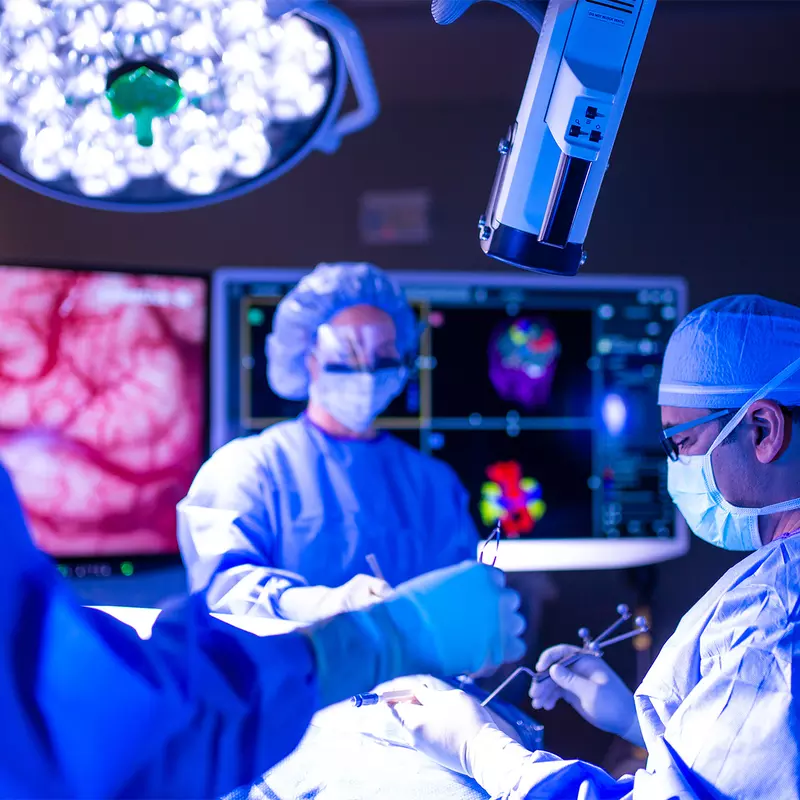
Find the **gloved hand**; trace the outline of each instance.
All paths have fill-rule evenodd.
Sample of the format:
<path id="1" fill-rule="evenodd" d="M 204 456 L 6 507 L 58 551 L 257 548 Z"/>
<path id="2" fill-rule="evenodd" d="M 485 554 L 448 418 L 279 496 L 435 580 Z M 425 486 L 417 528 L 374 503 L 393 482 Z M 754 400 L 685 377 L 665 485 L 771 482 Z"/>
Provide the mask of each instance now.
<path id="1" fill-rule="evenodd" d="M 343 585 L 333 588 L 323 586 L 295 587 L 285 590 L 281 596 L 279 605 L 282 616 L 289 620 L 304 622 L 313 622 L 331 617 L 341 613 L 363 609 L 383 600 L 392 594 L 392 588 L 386 581 L 369 575 L 359 574 Z"/>
<path id="2" fill-rule="evenodd" d="M 457 565 L 428 573 L 399 586 L 388 599 L 367 609 L 337 616 L 303 631 L 311 640 L 315 651 L 323 706 L 403 675 L 430 674 L 443 677 L 476 672 L 522 658 L 526 648 L 520 637 L 526 624 L 517 611 L 521 601 L 516 592 L 505 588 L 505 575 L 498 570 L 469 560 Z"/>
<path id="3" fill-rule="evenodd" d="M 578 652 L 580 648 L 570 645 L 559 645 L 543 651 L 536 666 L 537 671 L 542 672 L 549 669 L 551 680 L 532 682 L 529 694 L 534 709 L 551 710 L 559 699 L 564 699 L 585 719 L 597 728 L 620 736 L 635 745 L 644 746 L 635 707 L 633 694 L 618 675 L 600 657 L 588 655 L 582 657 L 568 667 L 561 666 L 555 663 Z"/>
<path id="4" fill-rule="evenodd" d="M 403 639 L 405 661 L 416 668 L 407 674 L 429 674 L 445 677 L 466 673 L 473 674 L 495 669 L 504 663 L 516 661 L 525 654 L 525 646 L 520 637 L 525 629 L 525 621 L 518 612 L 521 599 L 516 592 L 505 587 L 505 574 L 497 569 L 471 561 L 465 561 L 458 565 L 425 574 L 398 586 L 394 594 L 383 606 Z"/>
<path id="5" fill-rule="evenodd" d="M 415 748 L 446 768 L 473 777 L 470 757 L 470 745 L 485 726 L 494 726 L 493 720 L 488 711 L 473 698 L 460 690 L 438 691 L 425 686 L 415 687 L 415 695 L 420 704 L 401 703 L 394 706 L 392 712 L 406 730 L 410 742 Z"/>
<path id="6" fill-rule="evenodd" d="M 489 710 L 481 707 L 475 699 L 460 691 L 436 691 L 424 689 L 414 691 L 421 705 L 403 703 L 396 705 L 392 712 L 405 728 L 408 738 L 415 748 L 446 768 L 472 777 L 490 797 L 504 797 L 517 796 L 514 790 L 530 761 L 558 760 L 555 756 L 539 751 L 533 754 L 500 729 Z M 546 792 L 548 797 L 553 796 L 551 792 Z"/>

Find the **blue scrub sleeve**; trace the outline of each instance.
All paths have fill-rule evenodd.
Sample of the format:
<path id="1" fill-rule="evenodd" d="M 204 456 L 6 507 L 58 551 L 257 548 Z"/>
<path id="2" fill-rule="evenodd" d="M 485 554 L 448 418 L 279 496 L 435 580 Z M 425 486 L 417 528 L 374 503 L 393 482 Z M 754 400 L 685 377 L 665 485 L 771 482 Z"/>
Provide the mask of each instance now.
<path id="1" fill-rule="evenodd" d="M 190 592 L 205 592 L 210 610 L 233 615 L 281 618 L 280 597 L 287 588 L 307 585 L 302 576 L 276 567 L 276 516 L 279 505 L 278 492 L 269 474 L 245 439 L 232 441 L 216 452 L 200 470 L 187 495 L 178 505 L 178 537 L 181 553 L 188 573 Z"/>
<path id="2" fill-rule="evenodd" d="M 213 798 L 251 780 L 287 755 L 298 743 L 319 703 L 313 648 L 301 634 L 259 638 L 209 617 L 202 596 L 191 598 L 156 623 L 151 640 L 142 641 L 131 628 L 101 612 L 82 608 L 49 559 L 34 548 L 8 476 L 0 467 L 0 509 L 7 557 L 0 560 L 0 706 L 3 710 L 3 747 L 0 762 L 0 797 L 27 798 L 118 797 L 157 798 Z"/>

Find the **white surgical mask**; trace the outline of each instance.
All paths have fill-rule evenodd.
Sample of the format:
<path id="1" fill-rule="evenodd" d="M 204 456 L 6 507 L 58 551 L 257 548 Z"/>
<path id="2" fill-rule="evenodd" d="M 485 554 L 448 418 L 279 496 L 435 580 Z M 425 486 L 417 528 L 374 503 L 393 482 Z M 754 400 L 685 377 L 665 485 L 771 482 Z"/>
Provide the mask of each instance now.
<path id="1" fill-rule="evenodd" d="M 800 369 L 800 358 L 793 362 L 749 399 L 722 429 L 705 455 L 680 456 L 679 461 L 668 461 L 668 489 L 673 501 L 694 533 L 700 538 L 716 546 L 733 551 L 746 551 L 758 549 L 762 544 L 758 521 L 759 517 L 800 508 L 800 498 L 795 499 L 759 508 L 746 508 L 734 506 L 723 497 L 716 483 L 711 460 L 712 453 L 739 424 L 753 404 L 762 399 Z"/>
<path id="2" fill-rule="evenodd" d="M 407 379 L 407 370 L 401 367 L 380 370 L 373 372 L 334 373 L 323 370 L 310 387 L 310 398 L 329 412 L 333 418 L 350 430 L 360 433 L 365 432 L 403 389 Z"/>

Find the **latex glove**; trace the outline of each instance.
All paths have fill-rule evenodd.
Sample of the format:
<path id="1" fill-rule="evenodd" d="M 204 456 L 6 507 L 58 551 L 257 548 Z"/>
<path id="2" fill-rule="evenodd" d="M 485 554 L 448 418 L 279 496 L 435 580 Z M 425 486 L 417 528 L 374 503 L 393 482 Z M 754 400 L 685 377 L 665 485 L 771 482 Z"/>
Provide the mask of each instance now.
<path id="1" fill-rule="evenodd" d="M 532 682 L 529 694 L 534 709 L 551 710 L 560 699 L 564 699 L 586 720 L 599 729 L 616 734 L 637 746 L 644 746 L 636 712 L 633 693 L 601 657 L 584 655 L 568 667 L 560 666 L 557 662 L 579 652 L 580 648 L 572 645 L 559 645 L 543 651 L 536 666 L 538 672 L 549 670 L 551 680 Z"/>
<path id="2" fill-rule="evenodd" d="M 366 574 L 359 574 L 343 585 L 333 588 L 323 586 L 295 587 L 285 590 L 281 596 L 279 605 L 281 613 L 286 619 L 303 622 L 313 622 L 331 617 L 341 613 L 367 608 L 385 599 L 392 594 L 392 588 L 386 581 Z"/>
<path id="3" fill-rule="evenodd" d="M 530 760 L 555 757 L 545 753 L 533 754 L 501 730 L 492 714 L 473 698 L 461 691 L 435 691 L 424 689 L 415 693 L 421 705 L 405 703 L 396 706 L 393 713 L 404 727 L 409 740 L 417 749 L 448 769 L 468 775 L 481 785 L 490 797 L 517 797 L 515 790 Z"/>
<path id="4" fill-rule="evenodd" d="M 470 746 L 484 727 L 494 725 L 492 717 L 475 699 L 460 690 L 437 691 L 424 686 L 415 687 L 415 694 L 419 704 L 399 703 L 391 711 L 404 727 L 410 742 L 415 748 L 446 768 L 473 777 L 470 754 Z"/>
<path id="5" fill-rule="evenodd" d="M 519 613 L 520 599 L 518 593 L 505 587 L 505 574 L 499 570 L 473 561 L 465 561 L 458 565 L 425 574 L 397 587 L 394 596 L 385 603 L 385 608 L 404 640 L 406 661 L 417 668 L 408 674 L 431 674 L 443 677 L 484 672 L 521 658 L 527 649 L 520 637 L 525 629 L 525 621 Z"/>
<path id="6" fill-rule="evenodd" d="M 302 633 L 310 638 L 315 652 L 322 707 L 403 675 L 431 674 L 442 677 L 476 673 L 487 667 L 517 660 L 524 655 L 525 646 L 520 637 L 525 627 L 524 619 L 517 612 L 520 602 L 519 594 L 505 587 L 505 575 L 498 570 L 473 561 L 465 561 L 458 565 L 428 573 L 399 586 L 388 599 L 365 610 L 343 614 L 305 629 Z"/>

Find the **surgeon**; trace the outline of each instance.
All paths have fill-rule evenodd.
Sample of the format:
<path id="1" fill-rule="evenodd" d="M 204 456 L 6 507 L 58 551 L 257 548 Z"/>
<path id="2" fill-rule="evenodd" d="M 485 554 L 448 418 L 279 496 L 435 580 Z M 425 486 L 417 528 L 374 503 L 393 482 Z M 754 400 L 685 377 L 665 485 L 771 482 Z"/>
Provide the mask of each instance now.
<path id="1" fill-rule="evenodd" d="M 419 326 L 401 290 L 379 268 L 366 264 L 322 264 L 298 283 L 277 308 L 267 346 L 269 384 L 275 393 L 290 400 L 308 400 L 307 409 L 299 418 L 271 426 L 259 435 L 234 440 L 217 451 L 200 471 L 179 509 L 179 540 L 192 591 L 205 591 L 211 609 L 241 615 L 274 617 L 306 622 L 326 618 L 339 612 L 365 607 L 386 596 L 391 587 L 422 573 L 476 557 L 477 533 L 469 513 L 467 493 L 450 467 L 386 433 L 375 431 L 375 420 L 403 390 L 416 356 Z M 372 576 L 366 556 L 374 554 L 381 577 Z"/>
<path id="2" fill-rule="evenodd" d="M 366 610 L 344 614 L 292 634 L 258 637 L 210 617 L 203 596 L 194 596 L 173 612 L 161 614 L 148 641 L 141 641 L 133 629 L 98 610 L 82 608 L 49 559 L 33 546 L 9 476 L 0 466 L 0 517 L 2 521 L 3 557 L 0 561 L 0 798 L 161 798 L 215 798 L 252 781 L 295 749 L 316 710 L 399 675 L 431 672 L 443 676 L 490 669 L 523 656 L 518 594 L 503 588 L 503 573 L 473 561 L 421 576 L 398 587 L 389 599 Z"/>
<path id="3" fill-rule="evenodd" d="M 557 663 L 577 649 L 563 644 L 542 653 L 538 666 L 553 679 L 531 686 L 533 708 L 550 708 L 562 698 L 594 725 L 648 749 L 647 769 L 618 781 L 589 763 L 563 761 L 546 752 L 529 752 L 501 732 L 470 698 L 458 692 L 419 692 L 420 705 L 401 705 L 396 710 L 417 747 L 448 768 L 473 776 L 493 798 L 586 798 L 650 800 L 701 798 L 748 800 L 800 798 L 800 424 L 800 308 L 757 296 L 734 296 L 713 302 L 689 314 L 674 332 L 666 351 L 659 393 L 670 495 L 697 537 L 731 551 L 754 551 L 726 574 L 683 619 L 634 695 L 602 659 L 586 655 L 567 668 Z"/>

